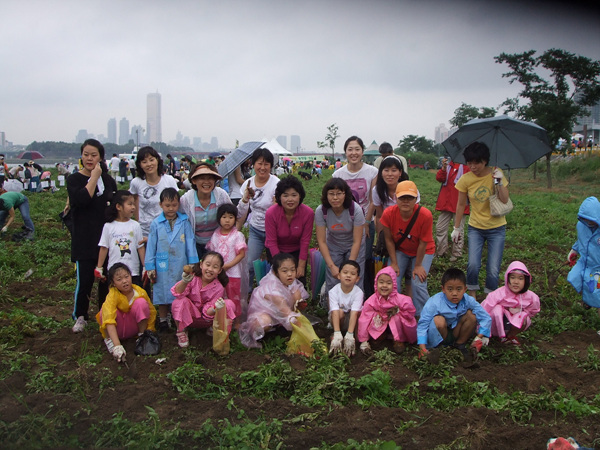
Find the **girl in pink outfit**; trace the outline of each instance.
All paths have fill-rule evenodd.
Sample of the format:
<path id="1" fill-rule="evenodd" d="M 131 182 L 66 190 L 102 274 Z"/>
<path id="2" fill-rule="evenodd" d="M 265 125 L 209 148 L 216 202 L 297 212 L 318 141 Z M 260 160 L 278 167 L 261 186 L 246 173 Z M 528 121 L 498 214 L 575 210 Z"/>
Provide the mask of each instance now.
<path id="1" fill-rule="evenodd" d="M 264 338 L 265 332 L 280 324 L 287 330 L 292 330 L 291 324 L 301 315 L 297 307 L 308 298 L 308 294 L 300 281 L 296 278 L 297 262 L 291 254 L 279 253 L 272 259 L 272 269 L 266 276 L 261 279 L 259 286 L 253 291 L 248 310 L 248 318 L 239 328 L 239 336 L 242 344 L 249 348 L 262 348 L 261 344 L 257 341 Z"/>
<path id="2" fill-rule="evenodd" d="M 247 309 L 248 277 L 248 271 L 246 257 L 247 247 L 244 236 L 236 227 L 237 207 L 232 204 L 226 203 L 218 207 L 217 214 L 217 220 L 220 225 L 214 232 L 206 248 L 222 255 L 224 262 L 223 269 L 226 273 L 229 281 L 225 288 L 227 297 L 234 302 L 236 309 L 236 316 L 240 317 Z"/>
<path id="3" fill-rule="evenodd" d="M 394 352 L 401 353 L 405 350 L 405 343 L 415 343 L 417 339 L 417 322 L 415 318 L 415 307 L 410 297 L 397 293 L 396 273 L 389 265 L 377 273 L 375 280 L 375 293 L 368 298 L 364 304 L 358 323 L 358 339 L 361 343 L 360 348 L 362 353 L 368 355 L 372 353 L 368 338 L 378 339 L 389 328 L 392 334 L 394 342 L 393 347 Z"/>
<path id="4" fill-rule="evenodd" d="M 531 320 L 540 310 L 540 304 L 539 297 L 529 289 L 531 281 L 531 276 L 525 265 L 519 261 L 514 261 L 509 266 L 505 274 L 505 286 L 497 289 L 489 294 L 481 305 L 488 313 L 492 319 L 491 334 L 500 338 L 502 343 L 520 345 L 516 335 L 530 327 Z"/>
<path id="5" fill-rule="evenodd" d="M 202 261 L 193 265 L 192 271 L 186 271 L 189 266 L 185 266 L 181 281 L 171 288 L 171 292 L 175 297 L 171 307 L 173 317 L 177 325 L 177 336 L 179 346 L 183 348 L 189 346 L 189 340 L 187 332 L 187 327 L 198 328 L 209 328 L 212 332 L 212 328 L 215 312 L 225 307 L 228 326 L 227 332 L 231 332 L 231 325 L 236 316 L 234 302 L 230 300 L 223 300 L 228 279 L 223 269 L 224 262 L 222 256 L 215 252 L 207 252 Z"/>

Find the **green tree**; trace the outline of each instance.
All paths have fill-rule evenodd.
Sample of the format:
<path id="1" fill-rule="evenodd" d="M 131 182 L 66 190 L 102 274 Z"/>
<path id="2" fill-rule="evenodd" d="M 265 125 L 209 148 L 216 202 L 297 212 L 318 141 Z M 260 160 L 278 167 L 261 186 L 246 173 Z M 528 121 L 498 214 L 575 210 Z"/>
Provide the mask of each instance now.
<path id="1" fill-rule="evenodd" d="M 497 114 L 497 109 L 489 107 L 481 107 L 479 108 L 475 106 L 469 105 L 463 102 L 459 108 L 454 111 L 454 117 L 449 121 L 452 126 L 460 127 L 470 120 L 478 118 L 486 118 L 493 117 Z"/>
<path id="2" fill-rule="evenodd" d="M 546 129 L 552 148 L 556 148 L 561 138 L 569 139 L 577 117 L 587 113 L 587 107 L 594 105 L 600 98 L 600 62 L 559 49 L 550 49 L 537 56 L 535 50 L 512 54 L 503 53 L 494 58 L 497 63 L 509 65 L 510 71 L 502 75 L 509 78 L 509 83 L 519 82 L 523 85 L 523 89 L 516 98 L 509 98 L 501 106 L 506 106 L 506 112 L 511 112 L 521 119 L 534 122 Z M 552 188 L 551 169 L 550 171 L 551 151 L 546 155 L 547 187 Z M 548 74 L 546 79 L 540 73 Z"/>
<path id="3" fill-rule="evenodd" d="M 418 152 L 430 154 L 437 154 L 434 141 L 426 138 L 425 136 L 409 135 L 399 141 L 398 146 L 401 154 L 406 155 L 412 152 Z"/>
<path id="4" fill-rule="evenodd" d="M 338 132 L 338 127 L 335 123 L 327 127 L 328 132 L 325 137 L 324 141 L 318 141 L 317 144 L 318 148 L 324 148 L 329 147 L 332 152 L 332 164 L 335 160 L 334 152 L 335 148 L 335 140 L 339 137 Z"/>

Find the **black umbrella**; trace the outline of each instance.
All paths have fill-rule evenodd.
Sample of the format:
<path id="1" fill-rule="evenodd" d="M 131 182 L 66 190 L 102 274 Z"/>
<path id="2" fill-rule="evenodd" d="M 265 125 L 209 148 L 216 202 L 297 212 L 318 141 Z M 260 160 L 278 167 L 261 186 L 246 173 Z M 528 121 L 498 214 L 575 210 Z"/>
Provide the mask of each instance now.
<path id="1" fill-rule="evenodd" d="M 17 158 L 22 159 L 30 160 L 41 159 L 45 157 L 39 152 L 35 151 L 26 151 L 17 156 L 19 157 Z"/>

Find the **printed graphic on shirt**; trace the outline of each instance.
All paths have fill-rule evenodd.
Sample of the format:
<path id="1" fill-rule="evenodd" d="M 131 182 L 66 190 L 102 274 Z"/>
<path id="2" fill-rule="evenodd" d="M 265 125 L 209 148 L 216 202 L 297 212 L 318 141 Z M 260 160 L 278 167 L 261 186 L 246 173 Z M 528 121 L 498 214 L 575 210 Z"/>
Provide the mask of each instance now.
<path id="1" fill-rule="evenodd" d="M 596 289 L 600 289 L 600 269 L 591 270 L 590 277 L 593 278 L 586 283 L 590 293 L 593 293 Z"/>
<path id="2" fill-rule="evenodd" d="M 157 188 L 154 186 L 148 186 L 143 190 L 142 194 L 145 199 L 150 199 L 156 196 L 158 192 Z"/>
<path id="3" fill-rule="evenodd" d="M 474 197 L 477 201 L 482 202 L 488 201 L 487 200 L 491 194 L 491 193 L 487 186 L 480 186 L 476 191 L 474 195 Z"/>
<path id="4" fill-rule="evenodd" d="M 126 236 L 120 237 L 116 240 L 116 244 L 119 248 L 121 256 L 122 258 L 126 253 L 131 254 L 131 249 L 130 249 L 132 241 L 131 237 L 132 237 L 130 232 L 129 237 Z"/>

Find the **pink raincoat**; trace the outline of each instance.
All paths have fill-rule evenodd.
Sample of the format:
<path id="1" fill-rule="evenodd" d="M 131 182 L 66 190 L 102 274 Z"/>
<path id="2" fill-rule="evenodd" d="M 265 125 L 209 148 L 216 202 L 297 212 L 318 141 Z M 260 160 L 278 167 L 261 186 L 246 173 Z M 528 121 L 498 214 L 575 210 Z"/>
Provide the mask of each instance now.
<path id="1" fill-rule="evenodd" d="M 212 326 L 214 315 L 208 315 L 208 309 L 215 307 L 215 302 L 220 298 L 225 298 L 225 290 L 217 278 L 207 285 L 203 287 L 201 277 L 194 276 L 193 280 L 187 285 L 180 295 L 174 290 L 178 283 L 170 289 L 175 298 L 171 306 L 172 316 L 179 324 L 180 331 L 190 326 L 194 328 L 207 328 Z M 225 299 L 228 322 L 230 332 L 232 323 L 236 316 L 236 306 L 233 301 Z"/>
<path id="2" fill-rule="evenodd" d="M 243 345 L 250 348 L 262 348 L 261 344 L 256 341 L 264 337 L 264 328 L 280 325 L 288 330 L 292 330 L 290 319 L 301 316 L 299 312 L 295 311 L 295 302 L 292 293 L 300 289 L 302 299 L 306 300 L 309 294 L 297 279 L 288 287 L 282 283 L 272 270 L 261 280 L 259 286 L 253 291 L 248 308 L 248 318 L 239 328 L 239 337 Z"/>
<path id="3" fill-rule="evenodd" d="M 512 292 L 508 286 L 509 274 L 514 271 L 519 270 L 525 273 L 529 276 L 531 282 L 531 276 L 525 265 L 519 261 L 514 261 L 509 266 L 505 274 L 505 285 L 488 294 L 487 298 L 483 301 L 481 305 L 488 313 L 492 317 L 491 335 L 503 338 L 506 334 L 504 327 L 504 318 L 505 316 L 514 327 L 527 329 L 531 325 L 531 320 L 540 310 L 540 303 L 539 298 L 536 294 L 529 290 L 521 294 Z"/>
<path id="4" fill-rule="evenodd" d="M 417 336 L 417 322 L 415 318 L 415 314 L 416 310 L 410 297 L 397 293 L 397 287 L 396 274 L 394 270 L 388 266 L 379 271 L 375 279 L 375 293 L 368 298 L 364 304 L 358 323 L 358 339 L 360 343 L 368 341 L 369 337 L 376 339 L 384 333 L 388 326 L 395 341 L 415 343 Z M 393 284 L 393 292 L 386 298 L 382 297 L 377 291 L 377 280 L 383 273 L 391 277 Z M 397 314 L 388 314 L 392 308 L 398 308 Z"/>

